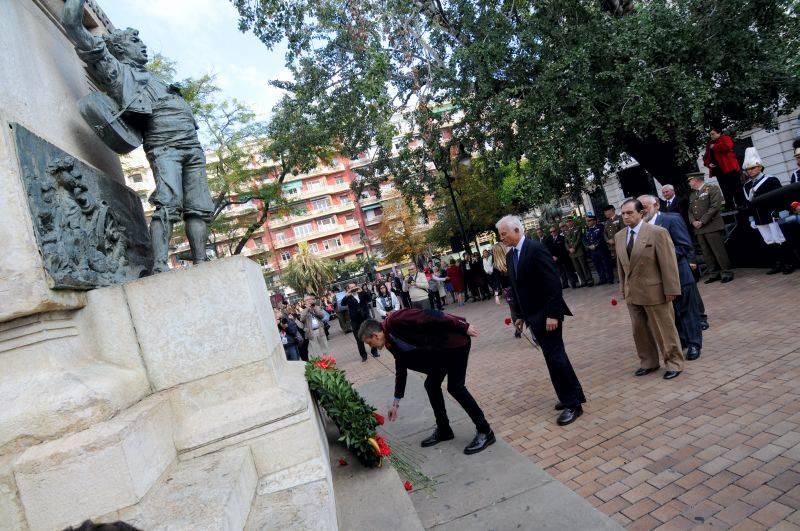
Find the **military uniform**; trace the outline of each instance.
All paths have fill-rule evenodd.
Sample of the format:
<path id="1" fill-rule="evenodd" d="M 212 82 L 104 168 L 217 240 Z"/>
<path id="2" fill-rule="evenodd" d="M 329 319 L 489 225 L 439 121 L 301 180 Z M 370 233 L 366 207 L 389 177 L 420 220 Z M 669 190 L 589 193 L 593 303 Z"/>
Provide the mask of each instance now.
<path id="1" fill-rule="evenodd" d="M 692 190 L 689 196 L 689 208 L 688 215 L 690 224 L 692 224 L 703 254 L 710 276 L 707 282 L 719 279 L 721 274 L 724 279 L 733 278 L 732 267 L 724 243 L 724 224 L 721 213 L 721 209 L 723 202 L 723 194 L 718 186 L 710 184 L 705 184 L 698 190 Z M 701 223 L 700 228 L 693 226 L 696 221 Z"/>
<path id="2" fill-rule="evenodd" d="M 581 226 L 576 225 L 571 228 L 567 228 L 565 232 L 565 239 L 568 252 L 576 272 L 582 284 L 589 286 L 594 285 L 593 277 L 586 258 L 583 240 L 584 232 Z"/>
<path id="3" fill-rule="evenodd" d="M 589 252 L 591 258 L 599 277 L 599 284 L 609 284 L 614 282 L 609 252 L 605 239 L 605 232 L 603 224 L 598 223 L 591 227 L 587 226 L 583 239 L 584 246 Z"/>

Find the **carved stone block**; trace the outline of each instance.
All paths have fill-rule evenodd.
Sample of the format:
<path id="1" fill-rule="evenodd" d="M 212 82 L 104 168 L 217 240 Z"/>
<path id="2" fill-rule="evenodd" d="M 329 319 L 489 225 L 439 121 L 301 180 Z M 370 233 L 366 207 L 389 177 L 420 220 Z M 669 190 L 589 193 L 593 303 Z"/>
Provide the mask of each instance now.
<path id="1" fill-rule="evenodd" d="M 32 133 L 19 124 L 14 124 L 17 154 L 36 236 L 45 267 L 54 289 L 89 289 L 123 282 L 147 275 L 152 270 L 153 258 L 141 201 L 134 192 Z"/>

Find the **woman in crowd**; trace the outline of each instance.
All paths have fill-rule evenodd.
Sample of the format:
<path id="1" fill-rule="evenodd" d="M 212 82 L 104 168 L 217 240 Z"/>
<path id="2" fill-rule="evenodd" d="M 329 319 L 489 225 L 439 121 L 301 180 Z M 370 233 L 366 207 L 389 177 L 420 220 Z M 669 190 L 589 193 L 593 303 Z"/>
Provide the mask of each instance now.
<path id="1" fill-rule="evenodd" d="M 455 297 L 455 302 L 460 306 L 464 306 L 464 279 L 461 270 L 460 264 L 457 264 L 455 260 L 451 258 L 450 264 L 446 272 L 447 277 L 449 278 L 456 296 Z"/>
<path id="2" fill-rule="evenodd" d="M 492 253 L 494 260 L 494 270 L 497 274 L 497 289 L 495 292 L 495 301 L 497 305 L 501 305 L 501 297 L 509 307 L 511 316 L 512 323 L 515 323 L 521 316 L 517 315 L 513 301 L 513 291 L 508 273 L 507 263 L 506 259 L 507 249 L 502 243 L 498 242 L 492 247 Z M 515 327 L 515 337 L 521 337 L 521 330 Z"/>
<path id="3" fill-rule="evenodd" d="M 381 319 L 385 319 L 390 312 L 400 309 L 400 302 L 396 295 L 387 289 L 386 285 L 381 284 L 378 289 L 378 295 L 376 301 L 376 310 Z"/>
<path id="4" fill-rule="evenodd" d="M 438 291 L 440 303 L 440 308 L 447 305 L 447 295 L 448 291 L 446 287 L 449 281 L 445 270 L 441 267 L 437 266 L 434 270 L 433 278 L 437 280 L 438 284 Z"/>

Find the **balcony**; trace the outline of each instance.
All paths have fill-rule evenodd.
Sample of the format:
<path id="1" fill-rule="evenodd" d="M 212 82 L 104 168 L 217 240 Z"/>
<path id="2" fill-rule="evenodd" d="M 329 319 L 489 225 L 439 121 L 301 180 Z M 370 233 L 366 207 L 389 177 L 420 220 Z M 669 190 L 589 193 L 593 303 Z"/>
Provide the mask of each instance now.
<path id="1" fill-rule="evenodd" d="M 357 250 L 365 248 L 362 243 L 351 243 L 349 244 L 345 244 L 340 246 L 325 250 L 321 250 L 316 253 L 318 256 L 327 257 L 331 257 Z"/>
<path id="2" fill-rule="evenodd" d="M 268 246 L 260 245 L 262 246 L 257 246 L 253 248 L 244 247 L 241 254 L 248 257 L 263 254 L 269 252 Z"/>
<path id="3" fill-rule="evenodd" d="M 367 220 L 364 222 L 366 226 L 370 226 L 378 224 L 382 222 L 383 220 L 383 215 L 378 215 L 371 219 Z"/>
<path id="4" fill-rule="evenodd" d="M 296 223 L 311 220 L 322 216 L 349 211 L 354 209 L 353 203 L 332 205 L 322 209 L 312 210 L 300 215 L 292 215 L 280 218 L 273 218 L 270 222 L 270 228 L 275 229 Z"/>
<path id="5" fill-rule="evenodd" d="M 326 236 L 338 234 L 357 229 L 359 227 L 354 223 L 352 224 L 336 224 L 330 227 L 314 230 L 310 233 L 299 236 L 287 237 L 282 240 L 274 239 L 273 246 L 276 249 L 288 247 L 297 243 L 314 239 Z"/>
<path id="6" fill-rule="evenodd" d="M 297 200 L 308 199 L 321 196 L 345 192 L 350 190 L 350 184 L 346 182 L 342 183 L 319 186 L 312 188 L 302 190 L 298 193 L 294 194 L 283 194 L 286 199 L 291 200 Z"/>

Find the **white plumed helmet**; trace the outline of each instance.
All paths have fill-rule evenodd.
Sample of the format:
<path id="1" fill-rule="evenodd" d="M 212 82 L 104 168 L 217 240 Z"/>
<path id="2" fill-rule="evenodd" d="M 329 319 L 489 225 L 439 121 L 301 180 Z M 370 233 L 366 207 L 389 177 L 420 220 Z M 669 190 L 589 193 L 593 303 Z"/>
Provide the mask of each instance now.
<path id="1" fill-rule="evenodd" d="M 748 147 L 745 152 L 744 161 L 742 167 L 746 170 L 757 166 L 764 167 L 763 163 L 755 147 Z"/>

